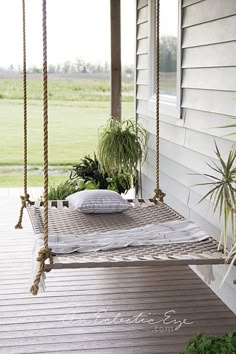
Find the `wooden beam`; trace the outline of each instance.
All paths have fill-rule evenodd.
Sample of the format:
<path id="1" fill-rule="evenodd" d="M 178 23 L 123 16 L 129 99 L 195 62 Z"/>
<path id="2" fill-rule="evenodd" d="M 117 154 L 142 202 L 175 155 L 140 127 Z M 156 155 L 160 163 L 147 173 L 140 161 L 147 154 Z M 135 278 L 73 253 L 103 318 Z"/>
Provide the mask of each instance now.
<path id="1" fill-rule="evenodd" d="M 120 120 L 121 118 L 121 35 L 120 12 L 120 0 L 110 0 L 110 12 L 111 34 L 111 117 Z"/>

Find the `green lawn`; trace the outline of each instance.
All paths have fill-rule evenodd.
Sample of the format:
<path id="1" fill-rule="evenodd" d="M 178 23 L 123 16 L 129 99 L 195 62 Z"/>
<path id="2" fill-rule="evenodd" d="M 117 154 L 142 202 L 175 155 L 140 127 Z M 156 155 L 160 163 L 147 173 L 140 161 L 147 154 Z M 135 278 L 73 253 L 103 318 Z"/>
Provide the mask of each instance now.
<path id="1" fill-rule="evenodd" d="M 59 74 L 49 74 L 48 79 L 48 91 L 50 100 L 59 101 L 99 101 L 110 101 L 110 81 L 109 77 L 100 78 L 84 77 L 73 75 L 63 76 Z M 13 77 L 4 77 L 0 79 L 0 99 L 22 99 L 23 97 L 22 79 L 20 75 L 16 75 Z M 29 73 L 27 82 L 28 92 L 28 98 L 31 100 L 42 100 L 42 87 L 41 74 L 31 75 Z M 123 101 L 131 101 L 131 96 L 133 95 L 134 85 L 132 80 L 123 80 L 122 85 Z"/>
<path id="2" fill-rule="evenodd" d="M 86 154 L 92 154 L 96 149 L 97 137 L 98 129 L 105 124 L 109 116 L 110 102 L 82 102 L 62 102 L 51 101 L 49 108 L 49 164 L 63 165 L 76 163 L 80 158 Z M 1 131 L 0 154 L 0 165 L 18 165 L 22 164 L 23 139 L 22 113 L 22 102 L 15 100 L 0 100 L 0 119 Z M 43 148 L 42 125 L 42 108 L 39 101 L 30 101 L 28 112 L 28 138 L 29 151 L 28 160 L 30 165 L 38 165 L 42 164 Z M 133 117 L 133 102 L 125 102 L 123 104 L 127 119 Z"/>
<path id="3" fill-rule="evenodd" d="M 0 175 L 0 186 L 1 188 L 18 187 L 22 187 L 23 189 L 23 176 L 19 174 L 11 176 L 4 176 Z M 41 176 L 30 176 L 29 174 L 28 182 L 28 186 L 31 187 L 39 187 L 43 186 L 43 177 Z M 64 176 L 53 176 L 49 177 L 49 185 L 58 184 L 62 182 L 65 182 L 67 178 Z"/>
<path id="4" fill-rule="evenodd" d="M 109 83 L 107 80 L 88 80 L 80 81 L 73 79 L 69 80 L 61 79 L 56 79 L 50 83 L 49 98 L 49 164 L 53 166 L 58 165 L 67 166 L 68 171 L 72 165 L 78 162 L 80 158 L 87 154 L 92 154 L 96 150 L 98 129 L 105 124 L 110 115 L 110 108 Z M 23 107 L 21 85 L 20 79 L 1 79 L 0 84 L 0 121 L 1 129 L 0 152 L 0 187 L 18 186 L 22 185 L 22 170 L 13 166 L 22 165 L 23 157 Z M 29 165 L 41 166 L 43 162 L 42 112 L 40 80 L 32 79 L 29 83 L 28 124 L 28 159 Z M 122 103 L 122 113 L 124 119 L 134 118 L 134 106 L 130 84 L 124 85 L 125 99 Z M 37 174 L 29 173 L 29 186 L 38 186 L 42 185 L 42 178 Z M 67 179 L 67 173 L 64 172 L 64 176 L 50 176 L 51 180 L 56 182 Z M 52 88 L 54 96 L 50 95 Z M 7 164 L 10 169 L 5 169 Z"/>

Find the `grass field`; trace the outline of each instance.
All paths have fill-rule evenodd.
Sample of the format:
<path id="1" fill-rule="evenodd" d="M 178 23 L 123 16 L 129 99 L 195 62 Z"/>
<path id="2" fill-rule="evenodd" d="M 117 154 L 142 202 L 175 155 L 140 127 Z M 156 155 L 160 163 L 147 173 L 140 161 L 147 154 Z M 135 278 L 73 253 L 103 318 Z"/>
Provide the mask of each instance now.
<path id="1" fill-rule="evenodd" d="M 108 76 L 103 78 L 99 77 L 95 78 L 87 76 L 87 77 L 72 75 L 49 74 L 48 89 L 49 99 L 55 101 L 93 101 L 91 102 L 98 101 L 98 102 L 105 101 L 110 101 L 110 80 Z M 15 75 L 12 77 L 0 77 L 0 99 L 22 99 L 23 97 L 22 79 L 20 75 Z M 28 99 L 33 100 L 42 100 L 42 83 L 40 74 L 31 74 L 27 80 L 28 92 Z M 122 102 L 130 102 L 132 98 L 134 85 L 132 80 L 124 80 L 122 83 L 122 95 L 123 93 Z"/>
<path id="2" fill-rule="evenodd" d="M 51 183 L 67 179 L 70 167 L 77 162 L 86 154 L 92 154 L 96 149 L 98 129 L 105 124 L 110 115 L 110 96 L 109 79 L 77 79 L 53 78 L 49 85 L 49 163 L 52 169 L 56 170 L 56 175 L 50 176 Z M 23 122 L 22 81 L 17 78 L 2 78 L 0 82 L 0 119 L 1 129 L 0 152 L 0 187 L 22 186 L 22 175 L 23 147 Z M 43 159 L 42 114 L 42 86 L 41 81 L 34 77 L 28 81 L 28 144 L 29 148 L 28 161 L 30 166 L 35 166 L 29 173 L 29 186 L 42 186 L 42 179 L 40 172 Z M 122 114 L 125 119 L 134 118 L 133 87 L 133 82 L 125 82 L 123 86 Z M 61 166 L 58 172 L 58 164 Z"/>

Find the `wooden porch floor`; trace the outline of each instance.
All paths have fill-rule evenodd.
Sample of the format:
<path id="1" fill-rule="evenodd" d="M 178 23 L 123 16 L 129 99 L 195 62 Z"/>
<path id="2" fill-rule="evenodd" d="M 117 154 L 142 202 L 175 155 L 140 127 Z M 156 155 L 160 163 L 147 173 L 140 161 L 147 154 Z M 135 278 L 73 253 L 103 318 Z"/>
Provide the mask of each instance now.
<path id="1" fill-rule="evenodd" d="M 27 217 L 24 218 L 24 230 L 14 230 L 19 208 L 19 200 L 15 193 L 0 193 L 0 248 L 1 252 L 0 271 L 0 353 L 5 354 L 52 353 L 145 354 L 152 353 L 169 354 L 180 353 L 189 337 L 199 332 L 211 334 L 222 334 L 236 329 L 236 317 L 198 277 L 186 266 L 181 267 L 102 269 L 93 269 L 53 271 L 47 275 L 47 292 L 36 297 L 31 296 L 28 291 L 31 268 L 31 253 L 33 234 Z M 173 320 L 188 322 L 182 324 Z"/>

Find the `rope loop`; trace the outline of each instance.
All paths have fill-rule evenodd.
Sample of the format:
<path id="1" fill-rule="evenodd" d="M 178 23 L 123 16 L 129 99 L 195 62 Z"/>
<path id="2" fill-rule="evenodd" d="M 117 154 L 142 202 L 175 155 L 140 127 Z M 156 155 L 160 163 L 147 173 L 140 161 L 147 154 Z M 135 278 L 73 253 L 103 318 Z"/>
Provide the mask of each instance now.
<path id="1" fill-rule="evenodd" d="M 31 203 L 30 198 L 29 200 L 30 196 L 27 192 L 24 196 L 20 196 L 21 202 L 23 207 L 26 208 L 26 206 L 30 205 Z"/>
<path id="2" fill-rule="evenodd" d="M 51 265 L 52 263 L 53 265 L 53 260 L 52 249 L 50 248 L 45 248 L 45 247 L 41 249 L 38 254 L 37 261 L 40 262 L 45 262 L 48 258 Z"/>
<path id="3" fill-rule="evenodd" d="M 27 206 L 31 204 L 31 202 L 29 198 L 30 198 L 30 196 L 27 192 L 24 196 L 20 196 L 21 201 L 21 205 L 19 217 L 17 224 L 15 225 L 15 229 L 23 229 L 22 221 L 23 219 L 23 211 Z"/>
<path id="4" fill-rule="evenodd" d="M 37 260 L 40 264 L 39 265 L 39 269 L 34 281 L 33 285 L 31 286 L 30 291 L 34 296 L 38 294 L 40 279 L 41 281 L 41 276 L 43 275 L 44 271 L 45 263 L 48 258 L 51 265 L 52 263 L 53 265 L 53 260 L 52 249 L 50 248 L 45 247 L 41 249 L 38 254 Z"/>
<path id="5" fill-rule="evenodd" d="M 153 198 L 156 202 L 158 200 L 163 203 L 164 201 L 165 193 L 163 192 L 158 188 L 159 189 L 155 189 L 154 192 L 155 193 Z"/>

